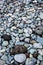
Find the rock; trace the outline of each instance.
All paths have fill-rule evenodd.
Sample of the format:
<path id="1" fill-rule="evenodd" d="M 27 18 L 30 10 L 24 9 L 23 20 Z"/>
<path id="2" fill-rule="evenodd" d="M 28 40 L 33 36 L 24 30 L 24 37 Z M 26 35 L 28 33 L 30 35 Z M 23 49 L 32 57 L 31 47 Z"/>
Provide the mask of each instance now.
<path id="1" fill-rule="evenodd" d="M 7 49 L 2 49 L 1 48 L 0 53 L 4 53 L 6 50 Z"/>
<path id="2" fill-rule="evenodd" d="M 12 55 L 19 53 L 26 53 L 27 52 L 27 48 L 25 46 L 21 45 L 15 45 L 11 52 L 9 53 Z"/>
<path id="3" fill-rule="evenodd" d="M 16 42 L 15 45 L 24 45 L 24 42 Z"/>
<path id="4" fill-rule="evenodd" d="M 27 59 L 28 58 L 30 57 L 30 53 L 25 53 Z"/>
<path id="5" fill-rule="evenodd" d="M 7 59 L 8 59 L 6 55 L 3 55 L 1 58 L 2 60 L 7 61 Z"/>
<path id="6" fill-rule="evenodd" d="M 22 33 L 23 33 L 23 29 L 19 29 L 19 34 Z"/>
<path id="7" fill-rule="evenodd" d="M 34 52 L 33 55 L 33 57 L 37 59 L 38 55 L 38 52 Z"/>
<path id="8" fill-rule="evenodd" d="M 39 16 L 42 20 L 43 18 L 43 13 L 41 11 Z"/>
<path id="9" fill-rule="evenodd" d="M 8 41 L 3 41 L 2 46 L 8 46 Z"/>
<path id="10" fill-rule="evenodd" d="M 35 62 L 29 58 L 27 58 L 25 65 L 35 65 Z"/>
<path id="11" fill-rule="evenodd" d="M 4 34 L 0 37 L 2 38 L 6 41 L 10 41 L 11 40 L 11 36 L 6 34 Z"/>
<path id="12" fill-rule="evenodd" d="M 29 44 L 25 43 L 24 45 L 27 49 L 29 46 Z"/>
<path id="13" fill-rule="evenodd" d="M 33 44 L 34 48 L 40 48 L 41 50 L 42 46 L 41 43 L 35 43 Z"/>
<path id="14" fill-rule="evenodd" d="M 0 59 L 0 65 L 4 65 L 5 63 L 6 62 Z"/>
<path id="15" fill-rule="evenodd" d="M 41 62 L 43 59 L 43 57 L 40 55 L 38 55 L 38 58 Z"/>
<path id="16" fill-rule="evenodd" d="M 32 44 L 36 43 L 36 41 L 34 40 L 30 40 L 31 45 Z"/>
<path id="17" fill-rule="evenodd" d="M 43 49 L 38 49 L 38 53 L 41 55 L 43 55 Z"/>
<path id="18" fill-rule="evenodd" d="M 25 38 L 25 42 L 29 43 L 30 39 L 29 38 Z"/>
<path id="19" fill-rule="evenodd" d="M 35 51 L 36 53 L 36 49 L 31 49 L 29 51 L 32 55 Z"/>
<path id="20" fill-rule="evenodd" d="M 18 63 L 23 63 L 26 59 L 26 55 L 24 54 L 16 54 L 14 57 L 15 61 L 20 62 Z M 18 59 L 17 60 L 17 58 L 18 58 Z"/>

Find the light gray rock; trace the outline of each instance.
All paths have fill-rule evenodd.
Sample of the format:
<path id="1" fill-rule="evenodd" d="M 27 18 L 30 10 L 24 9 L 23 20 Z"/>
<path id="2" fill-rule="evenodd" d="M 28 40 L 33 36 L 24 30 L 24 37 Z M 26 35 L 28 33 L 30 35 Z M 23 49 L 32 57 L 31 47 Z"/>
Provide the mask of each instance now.
<path id="1" fill-rule="evenodd" d="M 40 48 L 41 50 L 42 46 L 41 43 L 34 43 L 33 46 L 35 48 Z"/>
<path id="2" fill-rule="evenodd" d="M 8 44 L 8 41 L 3 41 L 2 46 L 8 46 L 9 42 Z"/>
<path id="3" fill-rule="evenodd" d="M 29 51 L 32 55 L 35 51 L 36 53 L 36 49 L 31 49 Z"/>
<path id="4" fill-rule="evenodd" d="M 25 54 L 16 54 L 14 57 L 15 60 L 20 63 L 24 62 L 26 59 L 26 58 Z M 17 58 L 18 58 L 18 59 L 17 60 Z"/>
<path id="5" fill-rule="evenodd" d="M 38 58 L 41 62 L 43 59 L 43 58 L 40 54 L 38 57 Z"/>
<path id="6" fill-rule="evenodd" d="M 8 59 L 6 55 L 3 55 L 1 58 L 2 60 L 7 61 L 7 59 Z"/>

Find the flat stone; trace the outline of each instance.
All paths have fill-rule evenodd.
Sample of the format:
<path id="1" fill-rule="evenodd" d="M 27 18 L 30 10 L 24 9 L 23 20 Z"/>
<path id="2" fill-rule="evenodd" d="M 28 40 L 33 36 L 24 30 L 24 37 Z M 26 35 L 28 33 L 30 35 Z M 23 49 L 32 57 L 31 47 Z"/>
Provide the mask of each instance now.
<path id="1" fill-rule="evenodd" d="M 26 59 L 26 55 L 24 54 L 16 54 L 14 57 L 15 61 L 19 62 L 20 63 L 24 62 Z M 18 59 L 17 60 L 17 58 L 18 58 Z"/>

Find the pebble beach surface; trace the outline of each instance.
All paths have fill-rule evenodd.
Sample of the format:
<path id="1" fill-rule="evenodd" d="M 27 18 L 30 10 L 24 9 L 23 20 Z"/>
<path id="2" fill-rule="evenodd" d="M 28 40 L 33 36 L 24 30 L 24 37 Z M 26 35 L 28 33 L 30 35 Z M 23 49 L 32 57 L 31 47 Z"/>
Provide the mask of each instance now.
<path id="1" fill-rule="evenodd" d="M 0 65 L 43 65 L 43 0 L 42 1 L 40 0 L 26 0 L 28 1 L 24 0 L 25 1 L 22 0 L 20 3 L 20 0 L 17 1 L 13 0 L 2 0 L 4 1 L 0 1 Z"/>

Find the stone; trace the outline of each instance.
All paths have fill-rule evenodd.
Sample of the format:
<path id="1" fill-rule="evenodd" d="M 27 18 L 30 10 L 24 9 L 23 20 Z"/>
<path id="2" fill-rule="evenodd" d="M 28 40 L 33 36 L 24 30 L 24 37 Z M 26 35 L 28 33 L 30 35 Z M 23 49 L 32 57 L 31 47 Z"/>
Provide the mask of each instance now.
<path id="1" fill-rule="evenodd" d="M 40 48 L 41 50 L 42 46 L 41 43 L 34 43 L 33 46 L 35 48 Z"/>
<path id="2" fill-rule="evenodd" d="M 25 42 L 29 43 L 30 39 L 29 38 L 25 38 Z"/>
<path id="3" fill-rule="evenodd" d="M 16 42 L 15 45 L 24 45 L 24 42 Z"/>
<path id="4" fill-rule="evenodd" d="M 29 58 L 27 58 L 25 65 L 35 65 L 35 62 Z"/>
<path id="5" fill-rule="evenodd" d="M 2 46 L 8 46 L 8 41 L 3 41 Z"/>
<path id="6" fill-rule="evenodd" d="M 37 59 L 38 55 L 39 55 L 38 52 L 34 52 L 33 55 L 33 57 Z"/>
<path id="7" fill-rule="evenodd" d="M 11 40 L 11 36 L 6 34 L 4 34 L 0 37 L 2 38 L 6 41 L 10 41 Z"/>
<path id="8" fill-rule="evenodd" d="M 26 58 L 26 55 L 24 54 L 16 54 L 14 57 L 15 61 L 20 62 L 18 63 L 22 63 L 25 62 Z M 18 59 L 17 60 L 17 58 L 18 58 Z"/>
<path id="9" fill-rule="evenodd" d="M 32 55 L 35 51 L 36 53 L 36 49 L 31 49 L 29 51 Z"/>
<path id="10" fill-rule="evenodd" d="M 22 33 L 23 33 L 23 29 L 19 29 L 19 34 Z"/>
<path id="11" fill-rule="evenodd" d="M 43 13 L 41 11 L 39 16 L 42 20 L 43 18 Z"/>
<path id="12" fill-rule="evenodd" d="M 11 52 L 9 53 L 12 55 L 22 53 L 26 53 L 27 52 L 27 48 L 25 46 L 21 45 L 15 45 Z"/>
<path id="13" fill-rule="evenodd" d="M 0 53 L 4 53 L 6 50 L 7 49 L 2 49 L 1 48 Z"/>
<path id="14" fill-rule="evenodd" d="M 0 65 L 4 65 L 5 63 L 6 62 L 0 59 Z"/>
<path id="15" fill-rule="evenodd" d="M 34 40 L 30 40 L 31 45 L 32 44 L 36 43 L 36 41 Z"/>
<path id="16" fill-rule="evenodd" d="M 41 62 L 43 59 L 42 55 L 38 55 L 38 58 Z"/>
<path id="17" fill-rule="evenodd" d="M 3 55 L 1 58 L 2 60 L 7 61 L 7 59 L 8 59 L 6 55 Z"/>
<path id="18" fill-rule="evenodd" d="M 24 45 L 27 49 L 29 46 L 29 44 L 25 43 Z"/>
<path id="19" fill-rule="evenodd" d="M 41 55 L 43 55 L 43 49 L 38 49 L 38 53 Z"/>

